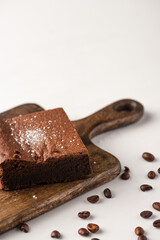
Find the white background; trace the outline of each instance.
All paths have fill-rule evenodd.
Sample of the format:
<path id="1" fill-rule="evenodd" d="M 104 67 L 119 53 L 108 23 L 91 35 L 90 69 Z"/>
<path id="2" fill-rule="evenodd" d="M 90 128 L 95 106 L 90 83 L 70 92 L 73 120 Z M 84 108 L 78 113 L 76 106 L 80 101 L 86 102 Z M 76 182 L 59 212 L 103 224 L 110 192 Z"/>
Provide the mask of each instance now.
<path id="1" fill-rule="evenodd" d="M 134 98 L 145 105 L 145 114 L 142 120 L 131 126 L 103 134 L 93 139 L 93 143 L 119 157 L 123 168 L 126 164 L 131 170 L 131 180 L 123 181 L 118 178 L 113 181 L 75 199 L 29 222 L 31 233 L 25 234 L 14 229 L 4 234 L 0 238 L 6 240 L 36 239 L 41 240 L 50 239 L 51 230 L 57 229 L 62 233 L 65 240 L 79 240 L 83 238 L 77 234 L 78 228 L 86 226 L 88 222 L 98 223 L 102 230 L 94 236 L 102 240 L 132 240 L 137 239 L 134 233 L 134 228 L 139 225 L 143 227 L 149 240 L 159 240 L 160 230 L 153 228 L 152 222 L 160 217 L 160 213 L 154 209 L 152 218 L 147 220 L 141 219 L 138 213 L 147 209 L 152 210 L 152 203 L 160 200 L 160 175 L 154 180 L 147 179 L 146 175 L 149 170 L 157 170 L 160 165 L 160 0 L 105 0 L 26 0 L 0 0 L 0 112 L 17 105 L 28 102 L 35 102 L 47 108 L 63 107 L 72 121 L 76 119 L 86 116 L 116 100 L 123 98 Z M 144 161 L 140 155 L 145 151 L 151 151 L 156 157 L 156 161 L 151 163 Z M 82 220 L 77 217 L 77 213 L 82 210 L 90 210 L 93 218 L 86 220 Z M 87 196 L 98 193 L 101 199 L 99 203 L 92 205 L 86 201 Z M 143 183 L 152 184 L 153 190 L 145 193 L 140 191 L 139 186 Z M 102 192 L 107 186 L 113 191 L 113 199 L 105 199 Z"/>

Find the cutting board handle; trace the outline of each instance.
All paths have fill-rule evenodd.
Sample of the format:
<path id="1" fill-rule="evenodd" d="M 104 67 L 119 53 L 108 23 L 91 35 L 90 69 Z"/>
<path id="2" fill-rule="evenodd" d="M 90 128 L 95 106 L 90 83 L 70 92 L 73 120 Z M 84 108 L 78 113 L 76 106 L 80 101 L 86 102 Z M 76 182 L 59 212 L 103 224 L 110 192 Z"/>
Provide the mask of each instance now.
<path id="1" fill-rule="evenodd" d="M 143 114 L 144 110 L 143 105 L 136 101 L 131 99 L 124 99 L 119 101 L 118 101 L 111 104 L 102 109 L 87 117 L 77 121 L 74 121 L 73 124 L 75 125 L 78 132 L 81 133 L 82 139 L 91 138 L 103 132 L 110 130 L 128 125 L 135 122 L 140 119 Z"/>

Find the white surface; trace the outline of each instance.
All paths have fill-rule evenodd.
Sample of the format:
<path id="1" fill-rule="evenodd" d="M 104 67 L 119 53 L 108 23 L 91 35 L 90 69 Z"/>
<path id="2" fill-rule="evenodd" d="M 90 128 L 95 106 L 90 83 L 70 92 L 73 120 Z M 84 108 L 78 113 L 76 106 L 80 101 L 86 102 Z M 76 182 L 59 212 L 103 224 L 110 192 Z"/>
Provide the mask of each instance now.
<path id="1" fill-rule="evenodd" d="M 160 152 L 159 148 L 160 140 L 160 29 L 160 0 L 136 0 L 132 1 L 118 0 L 107 1 L 97 0 L 68 0 L 35 0 L 29 1 L 19 0 L 0 0 L 0 7 L 0 112 L 17 105 L 27 102 L 35 102 L 48 109 L 63 106 L 71 119 L 76 119 L 86 116 L 116 100 L 123 98 L 133 98 L 143 103 L 145 107 L 145 115 L 141 121 L 131 126 L 103 134 L 93 139 L 94 144 L 112 153 L 120 159 L 122 166 L 127 165 L 131 170 L 131 180 L 123 181 L 118 178 L 113 181 L 75 199 L 52 211 L 29 222 L 31 230 L 27 235 L 15 229 L 4 234 L 0 238 L 4 240 L 37 239 L 50 239 L 51 230 L 58 229 L 63 235 L 63 239 L 68 240 L 83 239 L 77 233 L 78 228 L 86 226 L 88 222 L 94 222 L 99 224 L 101 231 L 94 236 L 100 239 L 118 240 L 132 240 L 137 239 L 134 233 L 134 228 L 140 224 L 146 231 L 149 240 L 159 240 L 160 231 L 152 227 L 152 221 L 160 217 L 160 213 L 153 210 L 154 216 L 148 220 L 144 220 L 139 217 L 139 213 L 143 210 L 148 209 L 152 210 L 151 204 L 155 201 L 159 201 L 160 191 L 159 185 L 160 175 L 154 180 L 147 179 L 146 175 L 149 170 L 157 170 L 160 165 Z M 156 155 L 156 162 L 149 163 L 142 160 L 141 155 L 145 151 L 150 151 Z M 90 210 L 93 217 L 83 221 L 77 217 L 77 213 L 82 210 Z M 87 196 L 99 193 L 101 200 L 98 204 L 92 205 L 86 201 Z M 154 189 L 150 192 L 142 193 L 138 187 L 143 183 L 152 184 Z M 113 199 L 108 200 L 104 198 L 102 192 L 108 186 L 113 192 Z"/>

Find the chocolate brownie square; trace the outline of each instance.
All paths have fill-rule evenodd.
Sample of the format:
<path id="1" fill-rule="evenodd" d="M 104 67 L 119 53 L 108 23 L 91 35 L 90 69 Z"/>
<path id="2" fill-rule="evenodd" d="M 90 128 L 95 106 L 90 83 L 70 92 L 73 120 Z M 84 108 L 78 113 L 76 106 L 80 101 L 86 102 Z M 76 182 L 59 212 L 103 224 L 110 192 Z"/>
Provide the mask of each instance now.
<path id="1" fill-rule="evenodd" d="M 88 152 L 77 132 L 66 114 L 62 108 L 58 108 L 51 110 L 38 112 L 16 117 L 9 119 L 1 119 L 0 122 L 0 189 L 9 190 L 24 188 L 39 184 L 48 183 L 55 183 L 72 181 L 84 178 L 86 175 L 91 173 L 91 171 Z"/>

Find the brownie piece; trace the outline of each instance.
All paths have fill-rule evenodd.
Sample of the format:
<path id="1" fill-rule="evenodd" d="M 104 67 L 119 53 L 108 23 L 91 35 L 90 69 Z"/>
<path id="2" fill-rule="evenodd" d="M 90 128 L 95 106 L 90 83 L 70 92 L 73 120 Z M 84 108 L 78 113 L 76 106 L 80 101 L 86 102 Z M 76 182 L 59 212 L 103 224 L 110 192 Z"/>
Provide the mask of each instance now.
<path id="1" fill-rule="evenodd" d="M 0 122 L 0 189 L 9 190 L 24 188 L 39 184 L 65 182 L 77 180 L 85 177 L 86 175 L 91 173 L 91 171 L 88 152 L 77 132 L 66 114 L 62 108 L 58 108 L 51 110 L 38 112 L 8 119 L 1 119 Z"/>

